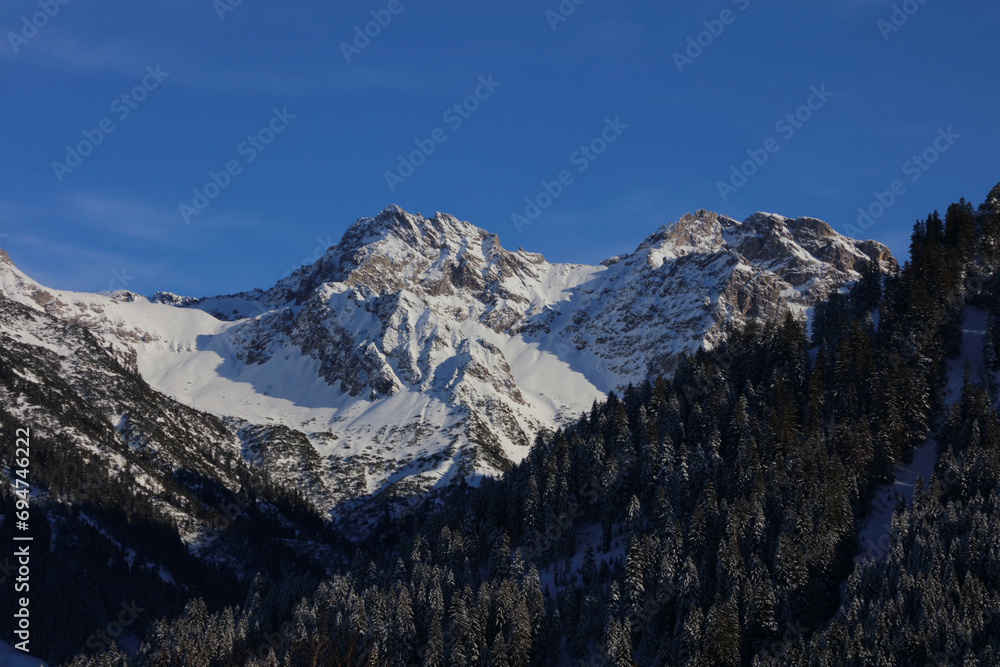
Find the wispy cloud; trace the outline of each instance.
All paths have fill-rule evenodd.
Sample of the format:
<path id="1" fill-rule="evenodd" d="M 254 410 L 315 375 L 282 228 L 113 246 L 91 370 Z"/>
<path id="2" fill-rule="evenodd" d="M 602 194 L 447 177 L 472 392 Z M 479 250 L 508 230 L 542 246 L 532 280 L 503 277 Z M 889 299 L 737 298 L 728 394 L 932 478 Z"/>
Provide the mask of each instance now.
<path id="1" fill-rule="evenodd" d="M 334 66 L 291 71 L 266 63 L 213 64 L 205 66 L 204 55 L 174 46 L 151 47 L 122 40 L 96 41 L 79 33 L 53 27 L 15 55 L 6 40 L 0 40 L 0 59 L 5 59 L 7 67 L 25 66 L 49 68 L 78 73 L 117 73 L 132 76 L 142 72 L 148 64 L 161 64 L 170 71 L 172 84 L 185 85 L 202 91 L 221 94 L 276 96 L 289 97 L 334 92 L 356 92 L 368 90 L 381 90 L 422 97 L 457 94 L 473 72 L 465 62 L 430 73 L 416 70 L 405 63 L 396 62 L 385 66 L 356 63 L 349 65 L 333 59 Z"/>
<path id="2" fill-rule="evenodd" d="M 78 217 L 83 224 L 127 238 L 146 240 L 160 240 L 177 227 L 176 211 L 170 210 L 133 201 L 88 195 L 72 195 L 66 202 L 67 210 Z"/>
<path id="3" fill-rule="evenodd" d="M 183 225 L 177 207 L 167 207 L 134 198 L 78 193 L 59 198 L 50 198 L 43 202 L 21 203 L 8 200 L 0 202 L 0 225 L 7 227 L 25 227 L 57 221 L 70 221 L 80 228 L 114 236 L 116 240 L 125 245 L 148 246 L 153 242 L 183 248 L 191 237 L 190 229 L 181 234 L 177 232 Z M 221 210 L 217 212 L 207 211 L 199 218 L 197 228 L 259 228 L 268 226 L 264 220 L 236 212 Z"/>
<path id="4" fill-rule="evenodd" d="M 139 258 L 133 253 L 119 251 L 99 246 L 85 247 L 78 243 L 61 241 L 56 239 L 21 233 L 10 235 L 9 251 L 15 264 L 29 276 L 43 285 L 58 289 L 105 291 L 134 287 L 148 282 L 167 269 L 167 264 L 162 262 L 150 262 L 146 257 Z M 62 282 L 68 274 L 73 276 L 73 285 L 67 285 Z"/>
<path id="5" fill-rule="evenodd" d="M 119 44 L 106 43 L 90 44 L 63 31 L 56 33 L 54 28 L 52 34 L 46 35 L 44 40 L 40 39 L 21 49 L 18 54 L 14 54 L 10 46 L 4 41 L 0 51 L 0 56 L 40 66 L 44 66 L 73 71 L 98 71 L 131 72 L 138 63 L 133 63 L 126 48 Z"/>
<path id="6" fill-rule="evenodd" d="M 176 207 L 167 207 L 133 198 L 84 194 L 74 194 L 37 202 L 17 202 L 0 199 L 0 229 L 9 236 L 0 236 L 0 246 L 11 253 L 15 264 L 33 278 L 50 287 L 89 291 L 126 289 L 155 291 L 169 276 L 177 282 L 176 267 L 163 258 L 180 253 L 203 251 L 206 243 L 216 243 L 220 229 L 266 229 L 271 227 L 267 221 L 229 211 L 206 211 L 195 228 L 184 226 Z M 50 229 L 68 229 L 68 233 L 46 234 Z M 66 276 L 72 276 L 72 285 L 65 284 Z M 205 235 L 205 230 L 215 230 L 215 234 Z"/>

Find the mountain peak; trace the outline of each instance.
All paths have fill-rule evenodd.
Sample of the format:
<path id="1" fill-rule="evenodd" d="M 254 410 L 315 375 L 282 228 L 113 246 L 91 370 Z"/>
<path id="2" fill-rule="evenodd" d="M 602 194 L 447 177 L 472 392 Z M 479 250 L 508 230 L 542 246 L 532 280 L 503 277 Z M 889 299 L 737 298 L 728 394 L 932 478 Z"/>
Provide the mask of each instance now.
<path id="1" fill-rule="evenodd" d="M 366 217 L 357 219 L 348 229 L 345 233 L 345 238 L 349 236 L 357 236 L 361 238 L 369 238 L 383 235 L 387 233 L 399 230 L 412 230 L 417 222 L 422 220 L 422 216 L 414 216 L 408 213 L 396 204 L 390 204 L 374 217 Z"/>
<path id="2" fill-rule="evenodd" d="M 0 264 L 8 264 L 13 266 L 13 263 L 6 251 L 0 248 Z"/>
<path id="3" fill-rule="evenodd" d="M 641 243 L 636 250 L 636 254 L 660 243 L 667 242 L 678 247 L 698 247 L 702 245 L 705 239 L 712 238 L 718 235 L 721 230 L 719 214 L 699 208 L 694 214 L 686 213 L 677 221 L 663 225 Z"/>
<path id="4" fill-rule="evenodd" d="M 841 282 L 855 278 L 861 266 L 872 260 L 880 263 L 885 271 L 892 272 L 898 267 L 887 247 L 873 241 L 856 241 L 840 234 L 823 221 L 810 217 L 790 218 L 768 212 L 755 212 L 741 222 L 727 216 L 705 210 L 684 214 L 679 220 L 661 227 L 644 241 L 625 261 L 628 266 L 643 265 L 653 270 L 681 258 L 729 257 L 732 261 L 755 264 L 761 269 L 776 271 L 788 278 L 793 287 L 802 284 L 804 277 L 819 275 L 829 268 L 839 272 Z M 624 258 L 613 258 L 604 264 L 609 266 L 619 262 Z"/>
<path id="5" fill-rule="evenodd" d="M 392 227 L 403 225 L 407 225 L 413 218 L 422 219 L 422 215 L 413 216 L 396 204 L 390 204 L 377 215 L 376 215 L 373 221 L 385 226 Z"/>
<path id="6" fill-rule="evenodd" d="M 266 292 L 268 301 L 273 303 L 302 302 L 324 285 L 339 284 L 383 294 L 393 294 L 407 286 L 422 291 L 426 289 L 447 291 L 448 287 L 473 286 L 480 290 L 504 277 L 529 271 L 528 265 L 544 264 L 544 258 L 528 253 L 511 253 L 500 246 L 499 236 L 444 213 L 436 212 L 432 218 L 410 213 L 392 203 L 376 216 L 357 219 L 346 231 L 341 240 L 314 263 L 300 268 Z"/>
<path id="7" fill-rule="evenodd" d="M 437 212 L 432 218 L 428 218 L 419 213 L 411 214 L 395 204 L 391 204 L 373 218 L 361 218 L 349 227 L 338 246 L 339 251 L 356 250 L 394 237 L 410 247 L 426 246 L 439 247 L 451 241 L 466 239 L 482 239 L 491 235 L 487 232 L 467 222 L 461 221 L 448 214 Z"/>

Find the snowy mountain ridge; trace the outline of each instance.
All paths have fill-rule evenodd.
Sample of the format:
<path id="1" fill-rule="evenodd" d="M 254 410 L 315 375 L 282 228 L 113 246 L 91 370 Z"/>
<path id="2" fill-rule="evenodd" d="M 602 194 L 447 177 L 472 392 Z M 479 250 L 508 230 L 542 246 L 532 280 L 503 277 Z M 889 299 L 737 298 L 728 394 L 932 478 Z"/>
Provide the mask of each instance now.
<path id="1" fill-rule="evenodd" d="M 442 213 L 428 219 L 391 205 L 376 217 L 357 220 L 324 256 L 268 289 L 196 300 L 161 292 L 149 298 L 127 292 L 104 295 L 71 293 L 42 287 L 16 269 L 5 254 L 0 254 L 0 288 L 6 298 L 91 330 L 115 359 L 167 396 L 191 408 L 224 418 L 243 436 L 254 432 L 253 444 L 244 443 L 244 456 L 273 467 L 272 474 L 294 485 L 307 448 L 321 485 L 312 498 L 326 510 L 344 501 L 386 492 L 404 495 L 458 478 L 494 473 L 523 458 L 535 434 L 575 417 L 608 391 L 671 372 L 678 355 L 718 344 L 730 329 L 751 320 L 770 321 L 789 311 L 807 317 L 812 306 L 854 279 L 868 262 L 877 261 L 887 273 L 898 269 L 887 248 L 875 242 L 846 239 L 820 220 L 757 213 L 742 222 L 703 210 L 657 229 L 631 253 L 595 266 L 549 263 L 540 254 L 503 249 L 498 236 Z M 287 456 L 266 456 L 268 441 L 256 427 L 283 428 Z"/>

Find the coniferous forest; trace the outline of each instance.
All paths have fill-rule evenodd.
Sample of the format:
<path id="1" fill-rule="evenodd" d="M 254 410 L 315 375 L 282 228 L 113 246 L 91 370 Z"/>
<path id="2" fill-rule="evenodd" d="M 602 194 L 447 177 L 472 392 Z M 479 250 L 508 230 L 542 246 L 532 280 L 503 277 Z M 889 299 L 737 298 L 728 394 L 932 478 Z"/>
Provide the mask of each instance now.
<path id="1" fill-rule="evenodd" d="M 52 621 L 45 642 L 53 658 L 75 666 L 218 666 L 525 667 L 529 665 L 664 666 L 1000 665 L 1000 419 L 996 381 L 1000 360 L 1000 185 L 978 209 L 964 199 L 914 225 L 908 260 L 896 275 L 886 275 L 871 261 L 860 280 L 816 308 L 810 327 L 793 315 L 733 332 L 722 346 L 682 358 L 670 377 L 612 394 L 560 431 L 539 434 L 526 460 L 475 488 L 460 482 L 430 495 L 403 518 L 387 514 L 362 541 L 349 541 L 309 513 L 300 499 L 284 497 L 243 471 L 251 502 L 223 529 L 224 537 L 246 547 L 246 566 L 257 575 L 241 578 L 192 558 L 147 507 L 122 507 L 114 487 L 83 496 L 64 477 L 84 473 L 52 448 L 39 466 L 41 479 L 66 501 L 47 509 L 50 524 L 100 512 L 188 580 L 203 584 L 181 589 L 90 544 L 83 529 L 47 557 L 45 591 L 33 612 Z M 876 531 L 875 549 L 861 548 L 876 496 L 930 442 L 936 463 Z M 126 642 L 87 642 L 76 628 L 83 613 L 94 627 L 116 616 L 120 599 L 150 600 Z M 282 536 L 310 530 L 331 552 L 324 566 L 282 550 Z M 981 350 L 964 349 L 964 321 L 986 312 Z M 216 506 L 234 500 L 208 488 Z M 984 373 L 963 362 L 981 357 Z M 257 509 L 264 501 L 280 515 Z M 8 539 L 10 516 L 0 531 Z"/>

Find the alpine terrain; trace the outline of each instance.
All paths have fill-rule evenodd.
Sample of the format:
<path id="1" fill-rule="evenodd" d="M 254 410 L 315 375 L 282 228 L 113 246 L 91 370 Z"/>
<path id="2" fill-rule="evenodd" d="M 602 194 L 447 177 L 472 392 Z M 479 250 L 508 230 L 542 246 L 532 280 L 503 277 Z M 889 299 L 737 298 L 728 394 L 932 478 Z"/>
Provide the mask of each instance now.
<path id="1" fill-rule="evenodd" d="M 541 255 L 502 248 L 498 236 L 444 214 L 426 218 L 393 207 L 352 224 L 337 245 L 271 288 L 215 297 L 74 293 L 39 286 L 0 251 L 0 418 L 2 467 L 0 542 L 30 534 L 31 652 L 76 667 L 331 665 L 377 667 L 673 666 L 1000 665 L 1000 457 L 1000 185 L 976 211 L 964 199 L 914 225 L 909 259 L 900 267 L 882 244 L 845 238 L 819 220 L 758 213 L 741 222 L 703 210 L 658 229 L 629 253 L 592 266 L 548 263 Z M 27 605 L 6 584 L 0 592 L 4 609 Z M 0 647 L 6 661 L 19 637 L 5 630 Z M 21 571 L 10 557 L 0 567 L 5 583 Z"/>
<path id="2" fill-rule="evenodd" d="M 573 419 L 610 391 L 671 374 L 681 354 L 712 348 L 751 321 L 778 321 L 788 312 L 808 319 L 813 306 L 856 279 L 872 261 L 885 273 L 897 271 L 896 261 L 881 243 L 846 239 L 820 220 L 758 213 L 742 222 L 703 210 L 655 230 L 632 254 L 610 258 L 598 266 L 548 263 L 540 254 L 502 248 L 498 236 L 442 213 L 427 219 L 391 205 L 376 217 L 357 220 L 324 256 L 268 289 L 199 299 L 158 292 L 150 298 L 132 293 L 80 294 L 45 288 L 22 274 L 0 250 L 0 284 L 6 309 L 13 314 L 2 332 L 30 350 L 34 346 L 60 355 L 64 368 L 51 370 L 62 378 L 82 374 L 83 366 L 115 363 L 147 386 L 155 398 L 206 423 L 178 418 L 177 428 L 203 434 L 196 453 L 200 467 L 234 459 L 302 494 L 321 512 L 354 507 L 357 498 L 406 496 L 462 478 L 474 482 L 481 475 L 496 475 L 524 457 L 535 436 Z M 129 403 L 130 392 L 121 390 L 118 400 L 82 397 L 89 407 L 102 406 L 102 422 L 134 447 L 151 438 L 148 407 Z M 224 472 L 208 469 L 204 474 L 231 487 L 234 482 Z M 72 331 L 86 347 L 68 347 L 67 325 L 83 327 Z"/>

